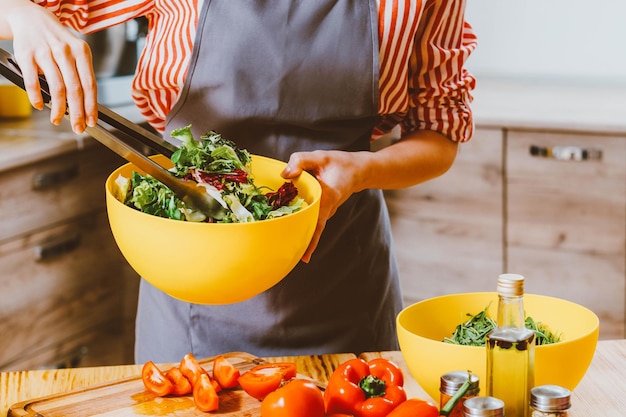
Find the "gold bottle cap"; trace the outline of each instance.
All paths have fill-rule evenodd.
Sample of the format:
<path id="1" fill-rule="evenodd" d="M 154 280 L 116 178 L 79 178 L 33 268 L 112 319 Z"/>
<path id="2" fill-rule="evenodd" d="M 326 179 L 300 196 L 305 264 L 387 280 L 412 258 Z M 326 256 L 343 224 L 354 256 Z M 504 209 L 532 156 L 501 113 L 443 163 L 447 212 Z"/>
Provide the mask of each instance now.
<path id="1" fill-rule="evenodd" d="M 513 297 L 518 296 L 522 296 L 524 293 L 524 276 L 517 274 L 512 274 L 508 273 L 499 275 L 497 283 L 497 291 L 499 295 Z"/>

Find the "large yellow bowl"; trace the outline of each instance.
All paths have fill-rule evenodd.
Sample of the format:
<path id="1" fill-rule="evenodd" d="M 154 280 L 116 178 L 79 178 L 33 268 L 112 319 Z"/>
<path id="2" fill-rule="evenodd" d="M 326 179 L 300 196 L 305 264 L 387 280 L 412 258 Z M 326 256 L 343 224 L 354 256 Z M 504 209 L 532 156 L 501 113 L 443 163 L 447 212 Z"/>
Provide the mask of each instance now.
<path id="1" fill-rule="evenodd" d="M 229 304 L 246 300 L 272 287 L 285 277 L 299 262 L 312 237 L 318 218 L 321 187 L 314 177 L 305 172 L 294 181 L 300 195 L 309 204 L 303 210 L 278 218 L 248 223 L 213 224 L 179 221 L 150 215 L 126 206 L 115 198 L 115 181 L 120 174 L 130 179 L 132 171 L 143 172 L 131 164 L 126 164 L 113 172 L 106 181 L 106 203 L 111 230 L 122 254 L 137 273 L 156 287 L 177 299 L 197 304 Z M 280 175 L 286 163 L 261 156 L 253 155 L 251 165 L 255 185 L 278 189 L 284 180 Z M 169 159 L 161 155 L 154 157 L 162 166 L 171 167 Z"/>
<path id="2" fill-rule="evenodd" d="M 435 400 L 439 399 L 440 376 L 450 371 L 469 370 L 480 377 L 481 394 L 485 394 L 486 380 L 486 348 L 480 347 L 455 345 L 442 342 L 443 338 L 451 336 L 457 325 L 468 319 L 467 313 L 474 315 L 481 311 L 490 303 L 489 315 L 496 319 L 498 299 L 496 292 L 478 292 L 447 295 L 425 300 L 406 307 L 397 317 L 397 329 L 400 348 L 411 374 L 425 391 Z M 524 301 L 526 315 L 548 326 L 551 330 L 562 333 L 562 341 L 556 344 L 535 346 L 535 385 L 554 384 L 573 390 L 581 380 L 590 365 L 597 344 L 599 328 L 599 319 L 593 312 L 582 306 L 566 300 L 541 295 L 525 294 Z"/>

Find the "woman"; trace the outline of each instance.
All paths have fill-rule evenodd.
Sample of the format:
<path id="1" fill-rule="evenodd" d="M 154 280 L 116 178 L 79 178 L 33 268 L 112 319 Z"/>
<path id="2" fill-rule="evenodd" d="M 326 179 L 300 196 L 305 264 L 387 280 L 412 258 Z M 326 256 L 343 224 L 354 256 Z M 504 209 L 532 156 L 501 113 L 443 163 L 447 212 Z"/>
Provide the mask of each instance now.
<path id="1" fill-rule="evenodd" d="M 0 37 L 13 39 L 16 59 L 21 66 L 33 107 L 43 108 L 35 74 L 39 71 L 46 75 L 53 95 L 51 122 L 59 123 L 68 102 L 73 129 L 78 133 L 96 122 L 96 92 L 90 52 L 84 43 L 64 29 L 63 24 L 83 32 L 94 31 L 139 16 L 147 16 L 150 30 L 133 85 L 133 98 L 148 121 L 167 138 L 172 129 L 192 123 L 195 135 L 214 129 L 253 153 L 289 161 L 283 177 L 294 178 L 304 170 L 313 172 L 323 187 L 320 215 L 315 235 L 301 262 L 281 283 L 251 300 L 227 306 L 201 306 L 176 301 L 142 280 L 137 318 L 136 361 L 172 362 L 189 352 L 201 357 L 228 351 L 247 351 L 261 356 L 387 350 L 396 348 L 395 317 L 402 305 L 387 213 L 381 190 L 411 186 L 443 174 L 454 161 L 458 143 L 469 140 L 474 130 L 469 105 L 474 79 L 462 66 L 475 46 L 475 38 L 464 18 L 464 0 L 317 0 L 313 1 L 189 0 L 175 2 L 163 0 L 93 1 L 65 0 L 0 0 L 4 13 L 0 20 Z M 370 140 L 400 124 L 401 140 L 377 152 L 369 152 Z"/>

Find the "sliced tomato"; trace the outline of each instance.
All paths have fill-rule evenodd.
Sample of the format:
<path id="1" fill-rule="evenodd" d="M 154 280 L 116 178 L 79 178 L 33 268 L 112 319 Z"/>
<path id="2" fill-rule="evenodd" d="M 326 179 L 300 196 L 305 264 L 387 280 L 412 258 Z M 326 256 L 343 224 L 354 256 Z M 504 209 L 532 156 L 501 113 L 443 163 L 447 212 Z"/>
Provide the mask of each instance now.
<path id="1" fill-rule="evenodd" d="M 258 400 L 262 400 L 270 393 L 279 388 L 283 380 L 283 375 L 277 368 L 270 372 L 266 370 L 256 372 L 254 368 L 246 372 L 239 377 L 238 381 L 243 390 L 251 396 Z"/>
<path id="2" fill-rule="evenodd" d="M 174 366 L 166 372 L 166 377 L 172 382 L 173 386 L 172 394 L 177 395 L 185 395 L 191 393 L 193 388 L 191 382 L 186 378 L 178 367 Z"/>
<path id="3" fill-rule="evenodd" d="M 300 379 L 294 379 L 267 395 L 263 400 L 261 406 L 261 417 L 324 417 L 325 413 L 325 409 L 323 395 L 320 389 L 312 382 Z"/>
<path id="4" fill-rule="evenodd" d="M 269 363 L 258 365 L 252 369 L 257 372 L 262 371 L 262 372 L 269 371 L 279 370 L 283 376 L 283 379 L 286 381 L 295 378 L 297 374 L 297 367 L 295 363 L 291 362 L 276 362 L 274 363 Z"/>
<path id="5" fill-rule="evenodd" d="M 207 374 L 206 370 L 201 366 L 192 353 L 187 353 L 183 358 L 180 363 L 179 368 L 184 376 L 191 382 L 192 386 L 194 386 L 202 374 Z"/>
<path id="6" fill-rule="evenodd" d="M 171 381 L 166 376 L 152 361 L 147 361 L 142 368 L 142 380 L 146 389 L 158 396 L 165 396 L 171 394 L 173 391 L 174 387 Z"/>
<path id="7" fill-rule="evenodd" d="M 291 362 L 278 362 L 274 363 L 269 363 L 258 365 L 243 374 L 239 377 L 238 381 L 242 388 L 250 395 L 258 400 L 262 400 L 271 392 L 279 388 L 282 382 L 295 378 L 297 371 L 297 367 L 295 363 Z"/>
<path id="8" fill-rule="evenodd" d="M 212 383 L 216 392 L 220 392 L 222 388 L 216 381 L 212 379 L 208 373 L 199 363 L 195 357 L 192 353 L 187 353 L 183 358 L 180 363 L 179 367 L 184 376 L 191 382 L 193 388 L 201 375 L 205 374 L 208 376 Z"/>
<path id="9" fill-rule="evenodd" d="M 240 371 L 233 365 L 222 355 L 216 357 L 213 363 L 213 377 L 221 387 L 226 389 L 233 388 L 239 385 L 238 379 L 240 376 Z"/>
<path id="10" fill-rule="evenodd" d="M 193 388 L 193 397 L 196 407 L 200 410 L 204 412 L 217 410 L 219 407 L 219 400 L 218 395 L 214 387 L 208 374 L 205 373 L 200 375 Z"/>

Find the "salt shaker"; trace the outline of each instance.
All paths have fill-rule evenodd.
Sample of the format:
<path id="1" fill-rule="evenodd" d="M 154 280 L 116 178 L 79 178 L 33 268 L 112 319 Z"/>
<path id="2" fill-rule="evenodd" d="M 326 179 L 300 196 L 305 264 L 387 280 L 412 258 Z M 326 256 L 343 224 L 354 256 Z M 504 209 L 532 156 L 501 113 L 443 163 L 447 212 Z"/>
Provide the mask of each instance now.
<path id="1" fill-rule="evenodd" d="M 555 385 L 544 385 L 531 388 L 530 401 L 531 417 L 568 417 L 568 410 L 571 404 L 570 401 L 571 392 L 566 388 Z"/>

